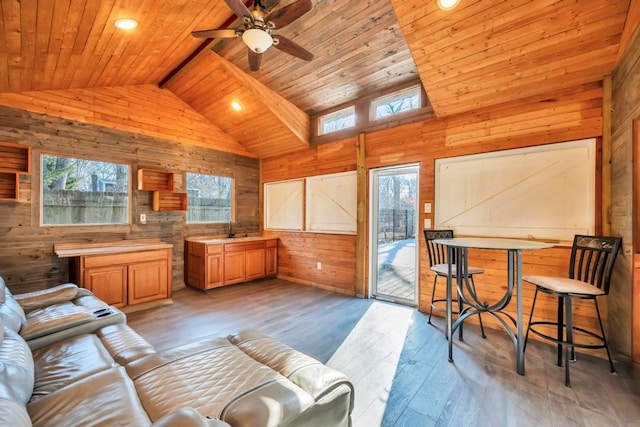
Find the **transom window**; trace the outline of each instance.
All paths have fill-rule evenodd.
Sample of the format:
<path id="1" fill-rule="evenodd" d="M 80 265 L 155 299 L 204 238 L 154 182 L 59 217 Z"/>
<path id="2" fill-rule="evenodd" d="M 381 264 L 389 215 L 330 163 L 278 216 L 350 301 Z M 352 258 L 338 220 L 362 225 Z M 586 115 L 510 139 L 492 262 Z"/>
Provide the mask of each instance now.
<path id="1" fill-rule="evenodd" d="M 50 155 L 42 155 L 41 187 L 42 191 L 42 210 L 41 221 L 42 225 L 82 225 L 127 224 L 129 217 L 129 165 Z"/>
<path id="2" fill-rule="evenodd" d="M 420 108 L 421 102 L 421 93 L 420 86 L 416 86 L 384 96 L 371 102 L 371 120 L 377 120 L 392 116 L 400 113 Z"/>
<path id="3" fill-rule="evenodd" d="M 187 223 L 203 223 L 226 222 L 232 221 L 233 217 L 233 178 L 227 177 L 186 172 L 186 182 L 188 198 Z"/>
<path id="4" fill-rule="evenodd" d="M 317 133 L 320 135 L 336 132 L 350 128 L 355 127 L 356 114 L 354 105 L 346 108 L 320 117 L 318 121 L 319 128 Z"/>

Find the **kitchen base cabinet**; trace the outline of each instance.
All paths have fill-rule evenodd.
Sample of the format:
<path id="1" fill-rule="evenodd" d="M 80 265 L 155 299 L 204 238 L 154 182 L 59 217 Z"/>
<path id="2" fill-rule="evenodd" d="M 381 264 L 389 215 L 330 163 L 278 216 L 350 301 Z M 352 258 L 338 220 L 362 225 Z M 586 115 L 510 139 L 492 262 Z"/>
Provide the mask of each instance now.
<path id="1" fill-rule="evenodd" d="M 54 249 L 59 257 L 70 257 L 70 280 L 88 289 L 105 302 L 116 307 L 122 307 L 155 301 L 168 299 L 171 295 L 172 261 L 172 245 L 156 241 L 122 241 L 118 242 L 86 244 L 58 244 Z"/>
<path id="2" fill-rule="evenodd" d="M 228 239 L 188 238 L 185 243 L 187 264 L 185 268 L 186 284 L 204 290 L 212 289 L 216 287 L 244 282 L 277 274 L 277 239 L 252 238 Z"/>

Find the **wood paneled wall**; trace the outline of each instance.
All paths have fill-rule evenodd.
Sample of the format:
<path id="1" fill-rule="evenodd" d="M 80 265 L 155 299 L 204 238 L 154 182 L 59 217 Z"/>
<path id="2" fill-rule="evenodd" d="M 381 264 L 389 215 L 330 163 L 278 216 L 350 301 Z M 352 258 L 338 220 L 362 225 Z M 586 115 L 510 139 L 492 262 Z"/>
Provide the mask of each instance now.
<path id="1" fill-rule="evenodd" d="M 152 192 L 136 190 L 137 169 L 143 167 L 168 170 L 178 173 L 176 189 L 185 191 L 182 172 L 189 171 L 235 177 L 237 211 L 235 233 L 258 232 L 260 228 L 259 185 L 259 163 L 257 159 L 147 135 L 117 130 L 119 118 L 110 128 L 39 114 L 0 105 L 0 140 L 9 141 L 31 146 L 33 150 L 32 176 L 21 176 L 19 201 L 0 201 L 0 272 L 13 292 L 22 292 L 44 288 L 68 280 L 68 260 L 58 259 L 52 250 L 55 242 L 104 241 L 127 239 L 158 238 L 173 245 L 173 284 L 175 289 L 183 285 L 183 239 L 189 235 L 226 234 L 228 225 L 190 225 L 185 223 L 185 212 L 155 212 L 151 210 Z M 131 167 L 132 191 L 131 209 L 133 224 L 123 226 L 39 227 L 40 156 L 43 152 L 67 156 L 126 163 Z M 173 111 L 165 104 L 163 114 L 167 127 L 171 127 L 169 117 L 183 117 L 181 109 Z M 172 132 L 178 135 L 177 140 L 193 138 L 192 134 L 181 135 L 179 119 L 176 128 L 164 134 L 168 137 Z M 137 220 L 140 213 L 147 213 L 147 224 L 140 224 Z M 152 109 L 154 101 L 139 106 L 141 110 Z M 115 105 L 113 113 L 123 112 Z M 131 121 L 144 120 L 139 117 L 131 117 Z"/>
<path id="2" fill-rule="evenodd" d="M 280 241 L 278 251 L 278 277 L 299 283 L 323 288 L 350 295 L 355 295 L 355 274 L 356 236 L 315 233 L 265 232 L 265 234 L 279 237 Z M 280 156 L 262 160 L 262 181 L 267 182 L 355 170 L 356 166 L 356 147 L 355 138 L 344 140 Z M 317 270 L 317 262 L 322 262 L 322 270 Z"/>
<path id="3" fill-rule="evenodd" d="M 609 299 L 610 317 L 610 338 L 613 345 L 636 362 L 640 362 L 640 273 L 633 267 L 640 264 L 639 247 L 634 247 L 633 224 L 637 221 L 639 212 L 634 212 L 632 191 L 639 191 L 638 176 L 634 175 L 634 120 L 640 119 L 640 58 L 637 54 L 640 50 L 640 29 L 636 30 L 612 77 L 612 159 L 611 218 L 612 234 L 623 236 L 623 249 L 616 266 L 614 279 Z"/>
<path id="4" fill-rule="evenodd" d="M 89 123 L 114 129 L 181 142 L 251 157 L 255 157 L 234 139 L 219 129 L 199 113 L 167 89 L 161 89 L 153 85 L 108 87 L 89 89 L 52 90 L 16 93 L 0 93 L 0 104 L 39 113 L 85 123 Z"/>
<path id="5" fill-rule="evenodd" d="M 434 202 L 434 159 L 602 136 L 602 85 L 597 83 L 564 90 L 549 95 L 532 97 L 468 114 L 461 114 L 442 119 L 435 119 L 387 130 L 366 134 L 366 161 L 368 169 L 418 162 L 421 166 L 420 187 L 420 203 Z M 265 182 L 354 169 L 356 164 L 356 141 L 340 141 L 284 156 L 262 160 L 262 178 Z M 279 257 L 280 272 L 286 271 L 289 279 L 325 287 L 333 286 L 333 276 L 314 275 L 313 283 L 306 281 L 308 271 L 297 269 L 292 261 L 304 257 L 308 266 L 315 267 L 315 262 L 330 259 L 337 261 L 342 272 L 355 277 L 355 253 L 337 258 L 332 255 L 339 246 L 341 252 L 348 250 L 349 246 L 340 246 L 339 236 L 276 232 L 286 245 Z M 486 273 L 477 279 L 481 297 L 491 298 L 501 292 L 505 286 L 506 269 L 505 254 L 492 251 L 472 251 L 471 261 L 486 268 Z M 558 247 L 551 249 L 524 253 L 524 274 L 566 275 L 569 255 L 569 247 Z M 433 278 L 429 269 L 424 243 L 419 235 L 420 266 L 419 281 L 421 310 L 428 310 Z M 576 310 L 576 322 L 587 327 L 595 327 L 595 312 L 591 306 L 577 305 Z M 555 316 L 555 307 L 543 298 L 540 313 L 550 317 Z M 530 308 L 534 289 L 527 287 L 524 294 L 526 313 Z M 420 212 L 419 225 L 426 218 L 433 219 L 433 215 Z M 353 294 L 353 286 L 348 286 L 343 289 Z M 515 300 L 509 312 L 515 315 Z M 330 241 L 334 243 L 333 247 L 325 245 Z"/>

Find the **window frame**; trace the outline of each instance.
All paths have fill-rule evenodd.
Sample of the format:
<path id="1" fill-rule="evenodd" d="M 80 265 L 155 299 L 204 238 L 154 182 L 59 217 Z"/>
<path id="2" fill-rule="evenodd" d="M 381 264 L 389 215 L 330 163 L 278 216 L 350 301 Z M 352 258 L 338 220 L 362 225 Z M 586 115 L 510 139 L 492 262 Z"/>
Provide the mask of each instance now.
<path id="1" fill-rule="evenodd" d="M 355 105 L 351 105 L 344 108 L 319 116 L 317 121 L 318 125 L 317 131 L 319 136 L 327 135 L 336 133 L 348 130 L 357 127 L 357 117 Z M 324 124 L 328 121 L 335 119 L 342 116 L 348 116 L 353 114 L 354 121 L 353 125 L 327 132 L 324 131 Z"/>
<path id="2" fill-rule="evenodd" d="M 184 175 L 184 187 L 187 194 L 187 210 L 185 213 L 185 224 L 190 225 L 215 224 L 222 224 L 230 222 L 236 222 L 236 212 L 237 208 L 236 197 L 236 179 L 232 176 L 209 173 L 196 172 L 186 171 Z M 230 201 L 230 219 L 217 221 L 189 221 L 189 206 L 190 208 L 189 199 L 190 201 L 189 192 L 189 187 L 188 183 L 189 179 L 189 174 L 196 175 L 200 175 L 221 178 L 225 178 L 231 180 Z"/>
<path id="3" fill-rule="evenodd" d="M 39 174 L 37 184 L 39 187 L 38 211 L 39 219 L 39 227 L 50 227 L 58 229 L 69 227 L 77 228 L 82 227 L 111 227 L 115 228 L 128 227 L 132 226 L 133 204 L 133 167 L 131 163 L 127 162 L 115 162 L 112 160 L 97 158 L 92 158 L 55 152 L 51 151 L 39 152 L 39 160 L 37 165 Z M 64 158 L 96 162 L 100 162 L 127 166 L 127 207 L 126 222 L 114 223 L 92 223 L 70 224 L 45 224 L 44 221 L 44 165 L 44 156 L 64 157 Z"/>
<path id="4" fill-rule="evenodd" d="M 403 89 L 381 96 L 370 101 L 369 106 L 369 118 L 370 122 L 376 122 L 386 120 L 399 115 L 419 110 L 422 106 L 422 89 L 420 85 L 416 85 Z M 390 103 L 396 100 L 400 100 L 409 96 L 407 95 L 417 95 L 417 105 L 416 107 L 390 114 L 383 117 L 376 117 L 376 110 L 378 106 Z"/>

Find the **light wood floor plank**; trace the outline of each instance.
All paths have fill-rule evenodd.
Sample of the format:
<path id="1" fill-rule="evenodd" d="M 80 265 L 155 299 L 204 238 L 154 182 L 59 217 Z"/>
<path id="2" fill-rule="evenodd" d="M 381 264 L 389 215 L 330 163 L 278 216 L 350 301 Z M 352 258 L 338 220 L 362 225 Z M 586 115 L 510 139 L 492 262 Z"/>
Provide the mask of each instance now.
<path id="1" fill-rule="evenodd" d="M 427 324 L 425 315 L 411 308 L 373 300 L 364 300 L 275 279 L 270 279 L 212 290 L 205 293 L 188 288 L 173 293 L 174 304 L 127 315 L 129 324 L 160 350 L 210 337 L 224 336 L 242 329 L 257 329 L 347 374 L 355 385 L 354 426 L 531 426 L 623 426 L 640 425 L 640 379 L 621 363 L 616 364 L 618 375 L 610 375 L 607 360 L 581 355 L 571 367 L 572 388 L 564 387 L 564 369 L 555 365 L 555 347 L 534 341 L 529 343 L 526 355 L 526 377 L 518 376 L 515 371 L 515 351 L 512 343 L 502 330 L 488 330 L 486 339 L 481 339 L 478 327 L 466 324 L 464 342 L 454 339 L 454 363 L 448 363 L 443 318 L 434 318 L 433 325 Z"/>

